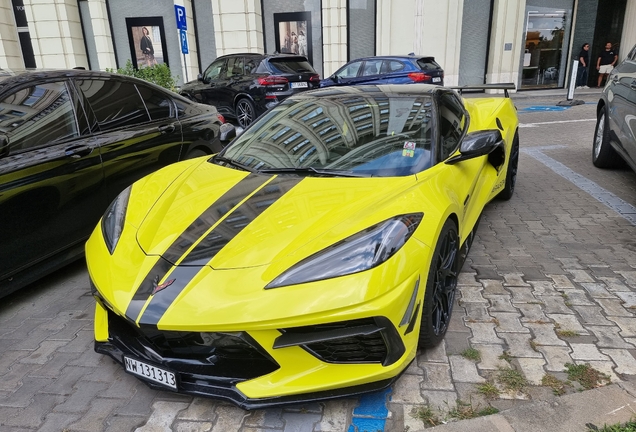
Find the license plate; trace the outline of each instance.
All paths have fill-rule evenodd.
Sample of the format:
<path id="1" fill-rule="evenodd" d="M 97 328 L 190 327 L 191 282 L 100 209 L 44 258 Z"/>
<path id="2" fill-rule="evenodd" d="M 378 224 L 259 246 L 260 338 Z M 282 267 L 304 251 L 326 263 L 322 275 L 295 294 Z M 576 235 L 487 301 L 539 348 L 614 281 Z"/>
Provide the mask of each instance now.
<path id="1" fill-rule="evenodd" d="M 307 82 L 292 82 L 291 85 L 292 88 L 307 88 L 308 86 Z"/>
<path id="2" fill-rule="evenodd" d="M 174 373 L 168 371 L 143 362 L 128 357 L 124 357 L 124 362 L 126 371 L 138 376 L 168 387 L 176 390 L 177 386 L 176 377 Z"/>
<path id="3" fill-rule="evenodd" d="M 433 77 L 432 80 L 432 82 L 441 82 L 441 78 L 439 77 Z"/>

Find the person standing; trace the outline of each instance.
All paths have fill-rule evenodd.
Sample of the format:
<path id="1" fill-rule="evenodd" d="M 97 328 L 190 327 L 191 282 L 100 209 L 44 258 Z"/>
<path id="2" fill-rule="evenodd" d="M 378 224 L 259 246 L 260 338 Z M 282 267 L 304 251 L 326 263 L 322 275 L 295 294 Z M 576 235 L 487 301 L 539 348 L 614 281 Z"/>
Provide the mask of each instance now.
<path id="1" fill-rule="evenodd" d="M 589 88 L 587 85 L 588 73 L 587 69 L 589 64 L 589 43 L 584 43 L 578 56 L 578 65 L 577 74 L 576 89 Z"/>
<path id="2" fill-rule="evenodd" d="M 144 56 L 147 66 L 151 66 L 158 64 L 154 56 L 154 49 L 152 40 L 149 35 L 149 31 L 145 25 L 142 29 L 143 35 L 140 42 L 140 48 Z"/>
<path id="3" fill-rule="evenodd" d="M 607 42 L 605 46 L 605 50 L 601 52 L 597 60 L 597 69 L 599 73 L 598 78 L 598 87 L 601 87 L 601 84 L 604 78 L 607 78 L 609 74 L 612 70 L 618 58 L 615 52 L 613 51 L 611 42 Z"/>

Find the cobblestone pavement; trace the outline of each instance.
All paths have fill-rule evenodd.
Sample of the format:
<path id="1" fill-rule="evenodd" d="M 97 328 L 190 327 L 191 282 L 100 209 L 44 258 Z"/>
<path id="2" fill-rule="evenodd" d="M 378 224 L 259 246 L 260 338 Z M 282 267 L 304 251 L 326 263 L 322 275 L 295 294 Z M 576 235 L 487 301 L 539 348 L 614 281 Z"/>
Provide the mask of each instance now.
<path id="1" fill-rule="evenodd" d="M 552 388 L 541 384 L 546 373 L 565 381 L 565 364 L 586 364 L 608 375 L 613 383 L 632 379 L 636 373 L 636 175 L 627 169 L 599 170 L 592 166 L 590 159 L 597 93 L 582 96 L 589 103 L 562 111 L 546 111 L 562 98 L 514 96 L 519 111 L 522 150 L 516 194 L 509 202 L 493 202 L 486 208 L 472 249 L 461 273 L 458 299 L 450 329 L 444 342 L 436 349 L 418 353 L 416 361 L 390 390 L 360 397 L 285 408 L 247 412 L 226 403 L 152 390 L 92 349 L 92 318 L 94 303 L 88 292 L 88 280 L 81 261 L 0 302 L 0 428 L 3 432 L 32 431 L 234 431 L 327 432 L 391 430 L 412 432 L 426 427 L 421 417 L 427 407 L 440 418 L 456 415 L 461 407 L 478 410 L 490 406 L 501 410 L 533 400 L 555 398 Z M 503 369 L 516 371 L 528 384 L 519 390 L 505 390 L 500 377 Z M 469 360 L 461 354 L 471 347 L 481 355 L 479 360 Z M 487 400 L 484 389 L 494 387 L 501 393 Z"/>

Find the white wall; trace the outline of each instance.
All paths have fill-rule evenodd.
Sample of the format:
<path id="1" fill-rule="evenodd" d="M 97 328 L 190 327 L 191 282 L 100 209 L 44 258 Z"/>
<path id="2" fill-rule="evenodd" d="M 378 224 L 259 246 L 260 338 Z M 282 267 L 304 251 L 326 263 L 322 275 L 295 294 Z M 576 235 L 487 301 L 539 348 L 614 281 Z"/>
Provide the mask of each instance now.
<path id="1" fill-rule="evenodd" d="M 627 0 L 625 16 L 621 41 L 621 45 L 619 55 L 619 61 L 624 59 L 636 43 L 636 0 Z"/>
<path id="2" fill-rule="evenodd" d="M 322 0 L 322 7 L 323 61 L 323 73 L 324 77 L 328 77 L 333 73 L 341 66 L 347 62 L 347 19 L 346 2 L 341 0 Z"/>
<path id="3" fill-rule="evenodd" d="M 260 0 L 246 0 L 242 1 L 232 0 L 212 0 L 214 15 L 214 24 L 217 56 L 221 56 L 226 54 L 246 52 L 253 52 L 264 53 L 264 40 L 262 24 L 262 13 Z"/>
<path id="4" fill-rule="evenodd" d="M 525 0 L 519 0 L 515 2 L 507 0 L 495 0 L 493 8 L 493 20 L 488 63 L 487 83 L 501 83 L 512 82 L 518 85 L 522 49 L 524 49 L 524 30 Z M 508 51 L 504 49 L 506 43 L 512 44 L 512 49 Z"/>
<path id="5" fill-rule="evenodd" d="M 105 0 L 89 0 L 88 2 L 90 17 L 90 23 L 84 24 L 92 27 L 99 65 L 100 70 L 111 69 L 116 69 L 116 63 L 112 37 L 111 34 Z M 92 68 L 97 68 L 93 64 Z"/>
<path id="6" fill-rule="evenodd" d="M 8 1 L 0 3 L 0 68 L 6 68 L 18 70 L 25 68 L 19 43 L 17 30 L 12 8 L 12 3 Z"/>

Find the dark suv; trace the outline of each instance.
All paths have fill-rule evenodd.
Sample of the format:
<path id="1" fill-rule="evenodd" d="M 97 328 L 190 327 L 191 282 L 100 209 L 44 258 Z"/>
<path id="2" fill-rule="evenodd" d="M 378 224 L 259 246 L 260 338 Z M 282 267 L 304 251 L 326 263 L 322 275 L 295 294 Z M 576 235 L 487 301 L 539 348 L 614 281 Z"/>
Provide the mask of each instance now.
<path id="1" fill-rule="evenodd" d="M 409 54 L 405 56 L 376 56 L 357 59 L 347 63 L 332 75 L 321 82 L 321 87 L 337 85 L 385 84 L 425 83 L 443 85 L 444 72 L 440 65 L 436 63 L 434 57 Z"/>
<path id="2" fill-rule="evenodd" d="M 624 60 L 614 68 L 610 74 L 597 106 L 597 122 L 593 145 L 593 165 L 602 168 L 608 168 L 619 165 L 625 161 L 636 172 L 636 52 L 636 51 L 636 45 Z"/>
<path id="3" fill-rule="evenodd" d="M 319 87 L 320 77 L 304 56 L 290 55 L 268 55 L 249 53 L 225 55 L 216 59 L 197 80 L 185 84 L 181 90 L 181 94 L 193 100 L 215 106 L 222 116 L 236 119 L 241 127 L 246 127 L 257 117 L 287 97 L 295 93 Z"/>

